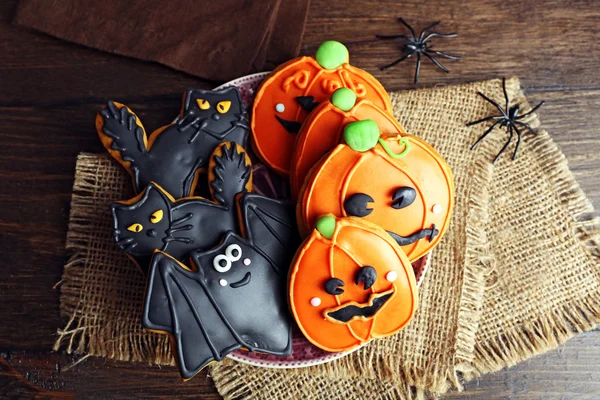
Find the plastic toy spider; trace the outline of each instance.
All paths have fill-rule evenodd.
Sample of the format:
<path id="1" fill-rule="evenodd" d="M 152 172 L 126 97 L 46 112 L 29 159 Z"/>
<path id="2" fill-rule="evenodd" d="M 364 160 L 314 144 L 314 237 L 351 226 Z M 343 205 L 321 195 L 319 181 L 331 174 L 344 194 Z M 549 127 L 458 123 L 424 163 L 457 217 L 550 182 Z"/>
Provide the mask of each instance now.
<path id="1" fill-rule="evenodd" d="M 433 32 L 426 35 L 427 31 L 440 24 L 440 20 L 424 28 L 418 36 L 416 34 L 413 28 L 403 19 L 399 17 L 397 20 L 409 29 L 412 35 L 375 35 L 380 39 L 389 39 L 404 38 L 406 41 L 401 49 L 404 55 L 391 63 L 387 65 L 380 67 L 380 70 L 384 70 L 394 66 L 408 58 L 416 54 L 417 60 L 414 84 L 418 83 L 421 64 L 421 56 L 427 57 L 438 67 L 445 72 L 450 72 L 430 53 L 453 60 L 460 60 L 460 57 L 443 53 L 443 52 L 432 49 L 433 45 L 429 40 L 434 37 L 447 38 L 454 38 L 458 36 L 457 34 L 444 34 Z"/>
<path id="2" fill-rule="evenodd" d="M 520 108 L 520 104 L 516 104 L 509 108 L 510 102 L 506 89 L 506 79 L 503 77 L 502 86 L 506 105 L 504 109 L 495 101 L 489 98 L 480 92 L 477 93 L 487 101 L 492 104 L 500 111 L 500 115 L 486 117 L 482 119 L 467 123 L 467 126 L 471 126 L 492 120 L 496 122 L 487 129 L 469 149 L 474 150 L 483 139 L 497 126 L 506 127 L 509 134 L 509 138 L 494 159 L 493 164 L 497 161 L 501 155 L 512 141 L 515 131 L 517 136 L 517 141 L 512 159 L 516 159 L 517 154 L 522 137 L 522 133 L 518 126 L 526 129 L 534 135 L 538 132 L 529 125 L 530 124 L 520 121 L 524 118 L 532 114 L 543 105 L 545 101 L 541 102 L 527 113 L 519 115 Z"/>

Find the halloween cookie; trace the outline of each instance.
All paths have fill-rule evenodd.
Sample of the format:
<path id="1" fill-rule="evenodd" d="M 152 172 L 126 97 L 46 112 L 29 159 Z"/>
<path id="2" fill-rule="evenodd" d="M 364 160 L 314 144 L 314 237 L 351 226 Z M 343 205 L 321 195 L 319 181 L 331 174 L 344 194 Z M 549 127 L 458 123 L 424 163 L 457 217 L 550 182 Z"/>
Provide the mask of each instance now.
<path id="1" fill-rule="evenodd" d="M 237 225 L 236 196 L 252 189 L 252 180 L 250 159 L 241 146 L 228 142 L 219 145 L 215 150 L 209 164 L 209 178 L 211 194 L 214 200 L 197 197 L 187 197 L 176 200 L 161 186 L 153 182 L 149 184 L 143 192 L 130 200 L 114 203 L 110 207 L 113 218 L 113 232 L 116 243 L 145 272 L 150 258 L 155 250 L 160 250 L 168 253 L 176 259 L 182 261 L 188 258 L 190 251 L 197 249 L 208 249 L 216 245 L 226 231 L 238 231 Z"/>
<path id="2" fill-rule="evenodd" d="M 184 94 L 182 109 L 177 121 L 156 130 L 149 137 L 138 117 L 126 105 L 109 101 L 106 107 L 99 112 L 96 118 L 96 127 L 102 143 L 111 155 L 124 166 L 132 177 L 135 191 L 139 193 L 151 182 L 157 183 L 175 198 L 180 198 L 192 195 L 196 186 L 199 172 L 208 166 L 209 157 L 217 145 L 225 141 L 231 141 L 246 147 L 249 128 L 247 118 L 239 91 L 233 87 L 217 91 L 211 91 L 191 89 Z"/>
<path id="3" fill-rule="evenodd" d="M 351 122 L 368 119 L 375 121 L 378 125 L 382 136 L 397 135 L 406 135 L 405 131 L 395 119 L 386 111 L 367 99 L 359 99 L 350 88 L 339 88 L 331 95 L 330 99 L 323 102 L 311 112 L 303 124 L 296 142 L 290 167 L 290 180 L 293 199 L 297 198 L 299 190 L 311 168 L 326 154 L 341 142 L 344 127 Z"/>
<path id="4" fill-rule="evenodd" d="M 306 116 L 321 102 L 327 100 L 336 89 L 346 87 L 352 89 L 360 99 L 367 99 L 391 114 L 392 108 L 388 94 L 380 83 L 371 75 L 365 71 L 350 65 L 348 51 L 343 44 L 333 41 L 328 41 L 321 44 L 314 57 L 301 57 L 285 63 L 272 72 L 262 84 L 254 99 L 251 122 L 253 146 L 257 155 L 271 168 L 282 175 L 289 175 L 290 162 L 297 134 Z"/>
<path id="5" fill-rule="evenodd" d="M 233 350 L 243 349 L 283 356 L 291 354 L 291 321 L 286 300 L 285 285 L 288 269 L 295 247 L 289 247 L 286 252 L 281 252 L 275 240 L 263 243 L 259 248 L 253 239 L 245 239 L 229 231 L 224 237 L 222 243 L 212 250 L 192 253 L 193 271 L 166 254 L 158 251 L 153 258 L 149 275 L 142 319 L 143 326 L 152 331 L 171 334 L 172 346 L 182 378 L 188 380 L 210 362 L 219 361 Z"/>
<path id="6" fill-rule="evenodd" d="M 289 302 L 292 313 L 301 331 L 310 342 L 324 350 L 334 352 L 351 350 L 373 339 L 392 335 L 404 327 L 411 319 L 416 309 L 418 300 L 416 282 L 410 261 L 391 237 L 382 229 L 373 224 L 354 217 L 338 218 L 328 215 L 317 220 L 315 229 L 302 245 L 293 262 L 289 278 Z"/>
<path id="7" fill-rule="evenodd" d="M 421 139 L 410 135 L 398 135 L 394 137 L 380 137 L 378 125 L 370 119 L 347 124 L 344 130 L 344 143 L 339 145 L 314 168 L 305 182 L 297 209 L 299 229 L 305 236 L 320 215 L 331 213 L 337 216 L 355 216 L 376 224 L 386 230 L 398 243 L 412 262 L 428 252 L 437 244 L 449 225 L 453 206 L 454 190 L 453 178 L 449 166 L 433 148 Z"/>

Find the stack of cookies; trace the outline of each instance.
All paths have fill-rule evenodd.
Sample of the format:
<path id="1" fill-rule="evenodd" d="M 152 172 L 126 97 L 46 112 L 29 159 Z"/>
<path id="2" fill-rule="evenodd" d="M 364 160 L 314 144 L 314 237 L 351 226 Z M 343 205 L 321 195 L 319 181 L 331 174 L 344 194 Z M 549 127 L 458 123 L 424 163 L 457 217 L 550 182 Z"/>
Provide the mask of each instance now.
<path id="1" fill-rule="evenodd" d="M 138 117 L 127 106 L 111 101 L 97 114 L 96 127 L 106 149 L 130 173 L 137 196 L 111 205 L 114 241 L 146 274 L 147 286 L 142 321 L 147 330 L 169 334 L 182 377 L 188 380 L 204 366 L 240 349 L 287 357 L 292 352 L 292 332 L 296 327 L 313 345 L 330 352 L 348 351 L 375 338 L 393 335 L 410 321 L 418 303 L 417 288 L 411 263 L 427 254 L 439 241 L 449 224 L 453 203 L 454 185 L 449 167 L 430 145 L 406 132 L 394 118 L 389 97 L 382 85 L 370 74 L 349 64 L 348 50 L 340 42 L 330 41 L 321 44 L 314 57 L 300 57 L 280 66 L 267 77 L 255 95 L 250 122 L 236 87 L 213 91 L 189 89 L 184 95 L 181 111 L 176 121 L 148 135 Z M 289 179 L 291 202 L 275 200 L 253 192 L 251 159 L 248 154 L 249 134 L 254 153 L 269 169 Z"/>

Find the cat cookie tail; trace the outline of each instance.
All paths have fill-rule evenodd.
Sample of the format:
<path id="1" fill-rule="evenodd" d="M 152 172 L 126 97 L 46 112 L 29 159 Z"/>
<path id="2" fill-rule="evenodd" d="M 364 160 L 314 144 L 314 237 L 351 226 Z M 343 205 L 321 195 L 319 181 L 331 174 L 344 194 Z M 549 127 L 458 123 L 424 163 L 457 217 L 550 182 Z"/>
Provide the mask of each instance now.
<path id="1" fill-rule="evenodd" d="M 210 185 L 210 190 L 213 197 L 216 201 L 225 206 L 233 207 L 235 203 L 236 194 L 252 191 L 252 175 L 251 171 L 252 167 L 249 157 L 243 148 L 239 145 L 233 142 L 225 142 L 216 147 L 211 156 L 208 168 L 208 178 Z"/>
<path id="2" fill-rule="evenodd" d="M 145 129 L 135 114 L 129 108 L 122 104 L 108 100 L 106 107 L 100 110 L 96 118 L 96 128 L 102 143 L 109 153 L 130 172 L 131 175 L 135 178 L 140 167 L 147 155 L 147 139 Z"/>

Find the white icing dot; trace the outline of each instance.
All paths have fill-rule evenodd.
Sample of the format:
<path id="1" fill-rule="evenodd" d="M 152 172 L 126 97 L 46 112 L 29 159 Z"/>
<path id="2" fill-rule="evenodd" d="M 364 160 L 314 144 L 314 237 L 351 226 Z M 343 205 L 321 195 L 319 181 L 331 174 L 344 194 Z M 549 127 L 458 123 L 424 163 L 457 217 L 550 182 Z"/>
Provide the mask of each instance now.
<path id="1" fill-rule="evenodd" d="M 228 282 L 224 279 L 220 279 L 219 282 L 220 285 L 224 287 L 225 286 L 227 286 Z"/>
<path id="2" fill-rule="evenodd" d="M 398 277 L 398 276 L 397 272 L 393 271 L 391 271 L 386 274 L 386 280 L 390 282 L 394 282 Z"/>
<path id="3" fill-rule="evenodd" d="M 432 212 L 435 214 L 439 214 L 442 210 L 442 209 L 441 205 L 437 204 L 434 204 L 432 208 Z"/>
<path id="4" fill-rule="evenodd" d="M 277 103 L 275 107 L 276 111 L 280 113 L 285 111 L 285 105 L 281 103 Z"/>
<path id="5" fill-rule="evenodd" d="M 249 258 L 245 258 L 243 261 L 244 265 L 247 266 L 251 264 L 251 260 Z"/>
<path id="6" fill-rule="evenodd" d="M 310 304 L 315 307 L 319 306 L 321 303 L 321 299 L 317 297 L 315 297 L 310 300 Z"/>

